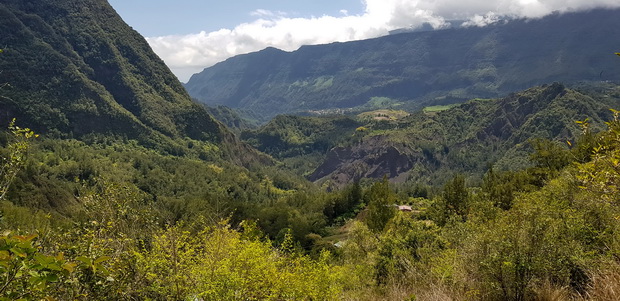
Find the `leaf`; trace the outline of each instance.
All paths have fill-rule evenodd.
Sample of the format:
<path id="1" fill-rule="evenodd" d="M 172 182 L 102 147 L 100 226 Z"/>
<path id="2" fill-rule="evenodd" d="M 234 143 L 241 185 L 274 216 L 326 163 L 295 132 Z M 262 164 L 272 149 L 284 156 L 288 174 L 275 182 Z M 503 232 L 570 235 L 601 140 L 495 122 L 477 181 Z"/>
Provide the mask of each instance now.
<path id="1" fill-rule="evenodd" d="M 111 257 L 107 256 L 102 256 L 98 258 L 94 261 L 94 264 L 99 264 L 103 262 L 111 259 Z"/>
<path id="2" fill-rule="evenodd" d="M 45 265 L 45 269 L 46 268 L 50 270 L 57 271 L 62 271 L 62 269 L 60 265 L 58 263 L 55 262 Z"/>
<path id="3" fill-rule="evenodd" d="M 34 258 L 36 261 L 38 263 L 44 266 L 49 264 L 53 262 L 53 258 L 46 256 L 42 254 L 35 254 Z"/>
<path id="4" fill-rule="evenodd" d="M 92 259 L 82 256 L 80 256 L 76 258 L 76 260 L 82 262 L 84 264 L 89 266 L 92 265 Z"/>
<path id="5" fill-rule="evenodd" d="M 102 274 L 106 276 L 110 274 L 110 273 L 106 267 L 100 264 L 95 264 L 93 267 L 93 272 L 98 271 Z"/>
<path id="6" fill-rule="evenodd" d="M 46 278 L 44 279 L 48 282 L 57 282 L 59 279 L 58 275 L 51 273 L 53 274 L 48 274 Z"/>
<path id="7" fill-rule="evenodd" d="M 5 250 L 1 250 L 3 251 L 0 251 L 0 261 L 10 260 L 11 257 L 9 252 Z"/>
<path id="8" fill-rule="evenodd" d="M 13 237 L 15 238 L 21 242 L 27 242 L 31 241 L 38 236 L 36 234 L 32 234 L 32 235 L 25 236 L 17 235 Z"/>
<path id="9" fill-rule="evenodd" d="M 65 270 L 69 272 L 70 273 L 72 273 L 74 270 L 75 266 L 77 266 L 77 264 L 73 263 L 65 263 L 60 267 Z"/>
<path id="10" fill-rule="evenodd" d="M 19 257 L 25 257 L 23 258 L 27 257 L 27 254 L 22 250 L 18 248 L 12 248 L 10 251 L 14 254 L 18 256 Z"/>
<path id="11" fill-rule="evenodd" d="M 30 234 L 32 235 L 26 236 L 26 241 L 31 241 L 38 236 L 36 235 L 38 234 Z"/>

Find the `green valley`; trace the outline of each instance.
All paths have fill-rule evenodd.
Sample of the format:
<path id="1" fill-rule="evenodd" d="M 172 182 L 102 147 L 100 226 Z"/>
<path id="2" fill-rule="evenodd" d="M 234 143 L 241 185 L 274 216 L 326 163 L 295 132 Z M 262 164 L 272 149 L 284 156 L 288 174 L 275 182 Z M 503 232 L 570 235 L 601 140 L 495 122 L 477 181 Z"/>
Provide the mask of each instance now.
<path id="1" fill-rule="evenodd" d="M 604 33 L 586 30 L 618 21 L 618 10 L 595 10 L 477 28 L 405 33 L 367 41 L 305 47 L 289 54 L 272 48 L 228 60 L 194 77 L 207 82 L 185 89 L 140 35 L 126 24 L 106 0 L 4 0 L 0 2 L 0 275 L 0 300 L 587 300 L 614 300 L 620 298 L 620 105 L 620 60 L 612 50 L 596 56 L 571 41 L 578 40 L 596 50 L 609 48 Z M 565 41 L 557 51 L 577 70 L 553 82 L 566 65 L 554 69 L 542 63 L 550 57 L 519 54 L 513 60 L 505 59 L 510 48 L 521 44 L 529 26 L 544 24 L 550 28 L 541 54 Z M 222 97 L 207 107 L 190 98 L 198 91 Z M 423 52 L 435 44 L 453 47 L 442 52 Z M 590 17 L 583 31 L 570 24 Z M 599 78 L 602 65 L 609 80 Z M 404 55 L 386 55 L 387 48 Z M 458 57 L 452 53 L 473 47 Z"/>

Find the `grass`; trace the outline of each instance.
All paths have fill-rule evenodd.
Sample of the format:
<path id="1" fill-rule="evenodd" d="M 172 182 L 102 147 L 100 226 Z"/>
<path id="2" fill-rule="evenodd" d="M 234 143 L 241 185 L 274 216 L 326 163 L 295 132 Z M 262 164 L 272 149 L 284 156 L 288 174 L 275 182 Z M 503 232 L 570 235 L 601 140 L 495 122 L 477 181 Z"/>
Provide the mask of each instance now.
<path id="1" fill-rule="evenodd" d="M 448 105 L 443 105 L 429 106 L 424 108 L 423 111 L 426 113 L 431 113 L 443 111 L 447 110 L 456 106 L 460 104 L 450 104 Z"/>
<path id="2" fill-rule="evenodd" d="M 358 115 L 357 114 L 358 118 L 363 119 L 386 120 L 397 120 L 405 117 L 409 115 L 409 113 L 405 111 L 401 110 L 383 109 L 379 109 L 381 110 L 376 110 L 362 113 Z"/>

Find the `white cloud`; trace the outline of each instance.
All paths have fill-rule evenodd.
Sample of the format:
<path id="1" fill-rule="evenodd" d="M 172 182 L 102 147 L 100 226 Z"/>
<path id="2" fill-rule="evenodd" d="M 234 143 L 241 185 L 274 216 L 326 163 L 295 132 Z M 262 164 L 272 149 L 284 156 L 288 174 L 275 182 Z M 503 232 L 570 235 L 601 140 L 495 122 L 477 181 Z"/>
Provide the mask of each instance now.
<path id="1" fill-rule="evenodd" d="M 500 20 L 499 16 L 493 12 L 488 12 L 487 14 L 483 15 L 479 15 L 477 14 L 472 17 L 461 25 L 465 26 L 476 26 L 480 27 L 495 23 Z"/>
<path id="2" fill-rule="evenodd" d="M 285 16 L 287 12 L 277 11 L 276 12 L 272 11 L 263 9 L 257 9 L 257 10 L 250 12 L 251 17 L 252 16 L 261 17 L 270 17 Z"/>
<path id="3" fill-rule="evenodd" d="M 364 13 L 359 15 L 349 15 L 346 9 L 341 10 L 339 16 L 324 15 L 319 17 L 303 18 L 288 17 L 285 13 L 259 9 L 249 14 L 258 18 L 253 22 L 241 24 L 232 29 L 222 29 L 212 32 L 202 32 L 190 35 L 154 37 L 146 38 L 155 51 L 182 81 L 187 81 L 192 74 L 235 55 L 257 51 L 269 46 L 288 51 L 294 50 L 303 45 L 339 42 L 371 38 L 387 34 L 390 30 L 406 27 L 415 27 L 428 22 L 436 28 L 441 27 L 445 20 L 468 20 L 467 25 L 483 26 L 495 22 L 502 16 L 538 18 L 556 11 L 565 12 L 601 7 L 620 7 L 620 0 L 474 0 L 363 0 Z"/>

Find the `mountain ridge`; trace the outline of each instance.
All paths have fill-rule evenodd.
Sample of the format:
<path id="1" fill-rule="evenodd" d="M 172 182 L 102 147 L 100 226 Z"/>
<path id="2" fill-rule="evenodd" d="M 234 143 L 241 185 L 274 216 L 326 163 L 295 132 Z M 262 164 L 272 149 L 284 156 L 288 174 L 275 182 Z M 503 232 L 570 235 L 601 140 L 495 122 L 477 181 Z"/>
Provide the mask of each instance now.
<path id="1" fill-rule="evenodd" d="M 329 152 L 326 159 L 308 179 L 315 181 L 329 179 L 340 185 L 366 178 L 379 178 L 385 175 L 397 182 L 411 181 L 429 184 L 438 184 L 447 179 L 446 174 L 467 173 L 472 180 L 480 179 L 490 165 L 494 165 L 499 170 L 512 170 L 526 167 L 531 164 L 528 160 L 531 149 L 530 142 L 534 139 L 548 139 L 556 141 L 575 141 L 583 131 L 574 121 L 588 119 L 599 128 L 611 115 L 607 108 L 620 105 L 620 99 L 617 94 L 611 101 L 602 101 L 556 83 L 532 88 L 495 100 L 474 100 L 435 114 L 414 114 L 397 123 L 393 130 L 364 137 L 359 143 L 348 147 L 338 147 Z"/>
<path id="2" fill-rule="evenodd" d="M 320 45 L 303 46 L 291 53 L 272 48 L 231 58 L 195 74 L 185 86 L 192 97 L 209 105 L 225 105 L 233 108 L 250 109 L 269 118 L 277 114 L 336 108 L 349 108 L 363 105 L 375 97 L 384 97 L 414 109 L 428 103 L 454 103 L 477 97 L 496 97 L 533 86 L 557 81 L 570 82 L 585 80 L 620 80 L 620 72 L 614 67 L 616 46 L 610 37 L 619 36 L 620 10 L 595 9 L 587 12 L 556 14 L 539 19 L 529 20 L 519 19 L 483 27 L 456 28 L 432 31 L 395 34 L 368 40 Z"/>
<path id="3" fill-rule="evenodd" d="M 135 140 L 142 145 L 168 154 L 179 155 L 191 153 L 201 158 L 224 159 L 246 166 L 259 162 L 270 165 L 272 160 L 243 143 L 227 128 L 211 116 L 203 105 L 193 101 L 183 86 L 159 57 L 154 53 L 145 39 L 125 23 L 106 0 L 59 1 L 43 0 L 24 1 L 8 0 L 0 3 L 0 45 L 6 45 L 0 56 L 0 84 L 6 83 L 0 90 L 0 123 L 7 124 L 15 117 L 17 122 L 49 137 L 76 138 L 88 141 L 101 141 L 112 137 L 124 140 Z"/>
<path id="4" fill-rule="evenodd" d="M 5 113 L 1 118 L 14 117 L 39 132 L 81 137 L 93 133 L 109 133 L 126 136 L 131 139 L 146 140 L 145 135 L 160 135 L 172 138 L 189 137 L 193 139 L 217 142 L 226 134 L 224 128 L 206 113 L 202 106 L 193 102 L 180 83 L 139 34 L 124 23 L 107 1 L 93 0 L 80 2 L 39 0 L 26 2 L 9 0 L 0 4 L 2 36 L 0 42 L 6 48 L 0 57 L 0 82 L 9 84 L 10 88 L 1 90 L 4 97 L 0 104 Z"/>
<path id="5" fill-rule="evenodd" d="M 532 152 L 531 140 L 547 139 L 564 144 L 568 141 L 576 141 L 583 131 L 575 121 L 588 119 L 593 130 L 602 128 L 604 122 L 612 117 L 609 108 L 617 108 L 620 104 L 620 90 L 617 85 L 607 84 L 596 87 L 588 85 L 569 87 L 557 83 L 535 87 L 496 99 L 476 99 L 445 109 L 420 111 L 409 115 L 382 110 L 369 115 L 330 117 L 278 116 L 259 129 L 243 132 L 241 137 L 250 144 L 282 161 L 287 166 L 306 176 L 310 180 L 336 189 L 360 180 L 379 179 L 385 175 L 394 183 L 412 182 L 436 187 L 457 173 L 467 174 L 471 181 L 478 182 L 491 165 L 497 170 L 513 170 L 530 166 L 529 156 Z M 338 126 L 337 120 L 348 126 Z"/>

